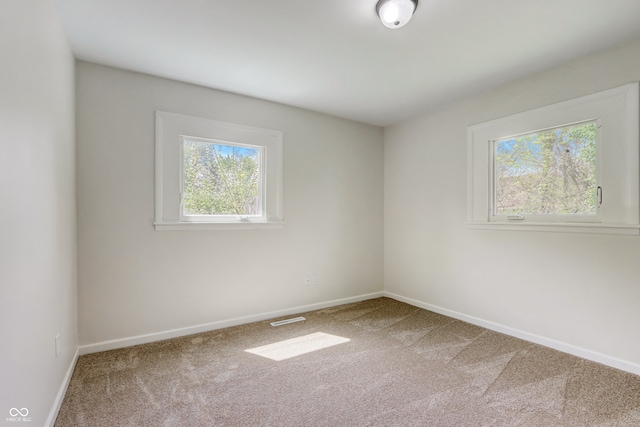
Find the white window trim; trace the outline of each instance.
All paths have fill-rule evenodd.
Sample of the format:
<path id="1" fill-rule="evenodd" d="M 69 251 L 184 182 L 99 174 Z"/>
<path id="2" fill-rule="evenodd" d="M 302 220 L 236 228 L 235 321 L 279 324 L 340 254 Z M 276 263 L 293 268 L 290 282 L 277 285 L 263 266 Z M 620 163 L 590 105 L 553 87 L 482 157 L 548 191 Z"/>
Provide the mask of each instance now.
<path id="1" fill-rule="evenodd" d="M 282 205 L 283 185 L 283 133 L 279 131 L 222 122 L 160 111 L 156 111 L 156 147 L 155 218 L 154 225 L 156 230 L 220 230 L 243 229 L 267 229 L 282 228 L 284 224 Z M 197 217 L 187 218 L 182 215 L 181 200 L 182 147 L 181 142 L 183 137 L 191 137 L 195 139 L 215 140 L 227 143 L 263 147 L 264 176 L 265 182 L 262 202 L 264 215 L 256 217 L 228 216 Z"/>
<path id="2" fill-rule="evenodd" d="M 468 197 L 467 228 L 480 229 L 633 235 L 640 235 L 639 103 L 639 83 L 632 83 L 623 86 L 468 127 Z M 564 219 L 556 216 L 549 221 L 521 220 L 510 220 L 493 215 L 493 184 L 492 180 L 493 166 L 493 141 L 508 136 L 579 122 L 597 119 L 602 127 L 599 131 L 598 144 L 599 168 L 598 179 L 604 189 L 604 202 L 597 217 L 577 222 L 572 218 Z"/>

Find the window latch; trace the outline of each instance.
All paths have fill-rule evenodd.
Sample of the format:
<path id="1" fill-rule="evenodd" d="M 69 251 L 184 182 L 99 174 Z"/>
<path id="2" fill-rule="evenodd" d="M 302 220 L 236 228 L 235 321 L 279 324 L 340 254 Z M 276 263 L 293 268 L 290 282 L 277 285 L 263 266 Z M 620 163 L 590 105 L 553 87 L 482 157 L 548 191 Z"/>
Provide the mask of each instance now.
<path id="1" fill-rule="evenodd" d="M 524 220 L 524 216 L 522 215 L 508 215 L 507 218 L 509 220 Z"/>
<path id="2" fill-rule="evenodd" d="M 603 200 L 603 190 L 601 186 L 598 186 L 597 189 L 597 202 L 599 206 L 602 204 Z"/>

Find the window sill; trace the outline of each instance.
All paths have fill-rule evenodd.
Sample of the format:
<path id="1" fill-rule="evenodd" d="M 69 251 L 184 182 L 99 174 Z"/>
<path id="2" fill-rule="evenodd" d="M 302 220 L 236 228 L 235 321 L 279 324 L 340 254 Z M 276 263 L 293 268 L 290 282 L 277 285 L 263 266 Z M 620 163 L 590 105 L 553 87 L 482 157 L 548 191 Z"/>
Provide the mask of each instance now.
<path id="1" fill-rule="evenodd" d="M 640 236 L 640 225 L 617 224 L 563 223 L 562 224 L 533 222 L 525 223 L 507 223 L 485 222 L 467 222 L 466 226 L 470 229 L 497 230 L 530 231 L 545 232 L 575 233 L 594 234 L 625 235 Z"/>
<path id="2" fill-rule="evenodd" d="M 283 221 L 272 221 L 268 222 L 227 222 L 223 223 L 203 222 L 154 222 L 155 231 L 164 231 L 187 230 L 195 231 L 198 230 L 232 230 L 255 229 L 281 229 L 285 226 Z"/>

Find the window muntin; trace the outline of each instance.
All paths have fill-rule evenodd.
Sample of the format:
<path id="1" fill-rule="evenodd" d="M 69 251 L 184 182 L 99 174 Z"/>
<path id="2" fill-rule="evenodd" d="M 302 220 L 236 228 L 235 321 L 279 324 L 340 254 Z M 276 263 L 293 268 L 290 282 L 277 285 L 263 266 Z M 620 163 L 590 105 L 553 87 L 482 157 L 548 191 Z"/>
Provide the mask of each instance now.
<path id="1" fill-rule="evenodd" d="M 247 220 L 265 217 L 263 206 L 264 194 L 264 169 L 265 147 L 223 141 L 181 136 L 182 163 L 181 168 L 181 218 L 185 221 L 213 221 L 233 218 Z"/>
<path id="2" fill-rule="evenodd" d="M 493 168 L 492 173 L 492 220 L 518 220 L 531 219 L 537 221 L 557 220 L 566 221 L 598 221 L 599 207 L 595 196 L 598 191 L 598 168 L 597 145 L 598 123 L 595 119 L 583 122 L 570 124 L 498 139 L 492 141 Z"/>

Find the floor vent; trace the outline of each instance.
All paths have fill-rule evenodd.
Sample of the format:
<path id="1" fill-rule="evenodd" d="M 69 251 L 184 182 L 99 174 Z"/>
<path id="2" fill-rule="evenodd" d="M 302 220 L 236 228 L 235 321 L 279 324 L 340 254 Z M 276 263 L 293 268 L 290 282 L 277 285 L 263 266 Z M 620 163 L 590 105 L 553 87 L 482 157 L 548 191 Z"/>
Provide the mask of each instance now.
<path id="1" fill-rule="evenodd" d="M 274 322 L 270 323 L 273 326 L 279 326 L 292 323 L 298 322 L 306 320 L 304 317 L 294 317 L 296 318 L 292 318 Z"/>

